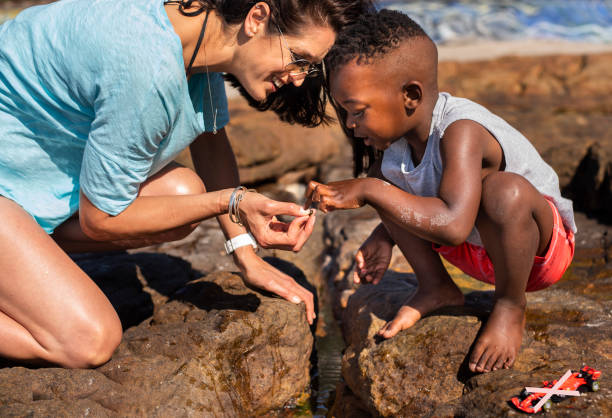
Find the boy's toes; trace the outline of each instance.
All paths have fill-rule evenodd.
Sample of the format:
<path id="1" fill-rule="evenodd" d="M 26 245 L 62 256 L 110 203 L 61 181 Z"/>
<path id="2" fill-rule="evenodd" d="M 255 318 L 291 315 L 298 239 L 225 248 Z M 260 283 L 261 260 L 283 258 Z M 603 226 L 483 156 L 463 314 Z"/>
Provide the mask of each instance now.
<path id="1" fill-rule="evenodd" d="M 478 370 L 478 366 L 484 353 L 486 347 L 478 341 L 475 345 L 470 356 L 469 365 L 469 369 L 473 372 L 482 372 L 482 370 Z"/>
<path id="2" fill-rule="evenodd" d="M 511 353 L 506 359 L 506 360 L 504 363 L 504 367 L 505 369 L 509 369 L 512 368 L 515 362 L 516 357 L 516 353 Z"/>
<path id="3" fill-rule="evenodd" d="M 395 319 L 389 322 L 388 322 L 383 326 L 379 332 L 379 336 L 380 335 L 386 339 L 390 338 L 394 336 L 400 331 L 402 330 L 402 327 L 401 320 L 397 319 Z"/>
<path id="4" fill-rule="evenodd" d="M 488 371 L 486 368 L 487 363 L 489 360 L 491 354 L 487 348 L 486 347 L 483 353 L 478 361 L 476 365 L 476 371 L 482 373 Z"/>
<path id="5" fill-rule="evenodd" d="M 492 371 L 495 370 L 495 365 L 500 362 L 501 359 L 505 358 L 505 356 L 503 352 L 504 351 L 500 352 L 493 350 L 492 354 L 489 357 L 486 363 L 484 368 L 486 372 Z"/>
<path id="6" fill-rule="evenodd" d="M 505 363 L 506 365 L 507 357 L 505 356 L 499 356 L 497 360 L 493 366 L 492 370 L 498 370 L 504 368 Z"/>

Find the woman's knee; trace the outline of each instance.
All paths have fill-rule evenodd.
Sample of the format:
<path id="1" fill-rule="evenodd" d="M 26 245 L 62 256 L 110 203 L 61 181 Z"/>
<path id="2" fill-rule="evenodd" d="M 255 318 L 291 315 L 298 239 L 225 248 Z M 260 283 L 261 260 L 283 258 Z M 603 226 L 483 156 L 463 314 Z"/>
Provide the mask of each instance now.
<path id="1" fill-rule="evenodd" d="M 57 350 L 55 356 L 52 355 L 51 361 L 64 367 L 75 368 L 90 368 L 99 366 L 105 363 L 109 360 L 121 341 L 122 335 L 122 327 L 118 317 L 112 318 L 102 318 L 83 320 L 79 323 L 73 325 L 71 335 L 65 339 Z"/>
<path id="2" fill-rule="evenodd" d="M 166 167 L 143 183 L 140 190 L 139 195 L 143 196 L 170 195 L 188 195 L 201 194 L 206 192 L 205 185 L 199 176 L 192 170 L 175 163 L 172 163 Z"/>
<path id="3" fill-rule="evenodd" d="M 483 179 L 481 204 L 479 214 L 479 218 L 485 217 L 490 220 L 496 223 L 505 223 L 510 220 L 519 220 L 523 214 L 530 214 L 533 210 L 533 206 L 530 202 L 530 200 L 536 190 L 527 179 L 517 174 L 504 172 L 497 172 L 489 175 Z"/>

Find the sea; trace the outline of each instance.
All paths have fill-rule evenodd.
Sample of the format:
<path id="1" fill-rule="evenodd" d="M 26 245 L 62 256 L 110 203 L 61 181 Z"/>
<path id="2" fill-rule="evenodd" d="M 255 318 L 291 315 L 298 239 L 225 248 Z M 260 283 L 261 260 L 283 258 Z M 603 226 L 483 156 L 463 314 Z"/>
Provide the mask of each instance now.
<path id="1" fill-rule="evenodd" d="M 402 11 L 414 19 L 438 44 L 461 43 L 486 40 L 493 41 L 530 40 L 534 39 L 602 43 L 612 43 L 612 0 L 443 0 L 421 1 L 404 0 L 406 1 L 379 1 L 380 7 Z"/>
<path id="2" fill-rule="evenodd" d="M 448 43 L 465 43 L 478 40 L 500 41 L 538 39 L 601 43 L 612 43 L 612 0 L 438 0 L 422 1 L 408 0 L 379 1 L 379 6 L 404 12 L 411 16 L 440 45 Z M 0 8 L 0 23 L 15 16 L 19 12 L 17 1 L 12 9 Z"/>

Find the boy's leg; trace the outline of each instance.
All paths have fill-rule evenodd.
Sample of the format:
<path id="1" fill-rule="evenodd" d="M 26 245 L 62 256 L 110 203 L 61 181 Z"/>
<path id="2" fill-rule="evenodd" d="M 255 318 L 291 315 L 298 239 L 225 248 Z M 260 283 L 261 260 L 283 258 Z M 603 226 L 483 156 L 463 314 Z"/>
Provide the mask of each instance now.
<path id="1" fill-rule="evenodd" d="M 0 197 L 0 257 L 0 357 L 37 364 L 58 364 L 65 367 L 92 367 L 107 362 L 119 343 L 122 335 L 121 322 L 107 298 L 89 277 L 69 258 L 25 210 L 11 200 Z"/>
<path id="2" fill-rule="evenodd" d="M 469 366 L 471 370 L 481 372 L 512 367 L 521 344 L 525 318 L 525 290 L 534 262 L 534 257 L 545 253 L 552 234 L 553 224 L 553 216 L 550 205 L 534 186 L 521 176 L 512 173 L 498 172 L 488 176 L 483 180 L 481 204 L 476 223 L 484 246 L 494 267 L 495 277 L 495 306 L 481 334 L 477 339 L 470 357 Z"/>
<path id="3" fill-rule="evenodd" d="M 399 332 L 412 326 L 424 315 L 443 306 L 456 305 L 463 305 L 464 298 L 462 293 L 452 280 L 442 263 L 439 256 L 432 248 L 432 244 L 404 230 L 400 226 L 381 216 L 384 224 L 392 238 L 398 246 L 412 267 L 418 280 L 418 290 L 405 301 L 393 320 L 384 325 L 378 333 L 385 338 L 391 338 Z"/>
<path id="4" fill-rule="evenodd" d="M 77 214 L 66 221 L 56 229 L 52 237 L 62 249 L 70 253 L 110 251 L 143 247 L 156 244 L 178 240 L 187 236 L 196 228 L 198 224 L 187 225 L 146 237 L 108 242 L 95 241 L 85 235 L 81 228 Z M 171 163 L 142 184 L 138 196 L 184 195 L 205 193 L 206 190 L 201 180 L 193 170 L 181 166 L 175 163 Z"/>

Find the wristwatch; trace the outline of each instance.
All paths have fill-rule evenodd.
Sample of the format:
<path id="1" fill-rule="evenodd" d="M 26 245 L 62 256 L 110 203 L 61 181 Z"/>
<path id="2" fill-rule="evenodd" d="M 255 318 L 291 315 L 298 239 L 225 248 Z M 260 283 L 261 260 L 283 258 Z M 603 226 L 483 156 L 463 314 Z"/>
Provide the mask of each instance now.
<path id="1" fill-rule="evenodd" d="M 224 246 L 226 251 L 228 255 L 232 253 L 237 249 L 244 246 L 248 245 L 252 245 L 253 249 L 257 249 L 257 245 L 255 240 L 251 233 L 246 233 L 237 236 L 226 241 L 225 240 Z"/>

